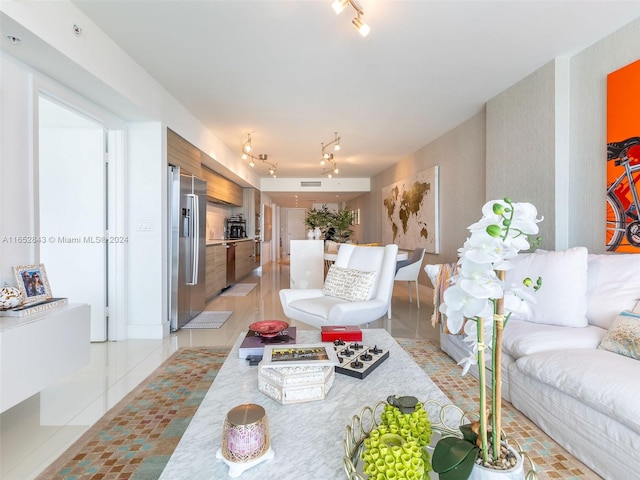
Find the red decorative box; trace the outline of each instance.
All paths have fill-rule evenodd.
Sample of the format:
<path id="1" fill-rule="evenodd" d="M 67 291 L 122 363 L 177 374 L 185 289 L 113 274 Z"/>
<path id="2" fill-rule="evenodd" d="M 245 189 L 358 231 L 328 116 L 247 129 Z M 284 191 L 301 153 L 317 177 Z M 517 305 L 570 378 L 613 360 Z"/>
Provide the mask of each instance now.
<path id="1" fill-rule="evenodd" d="M 332 342 L 340 339 L 347 342 L 354 341 L 362 342 L 362 330 L 357 326 L 321 326 L 321 338 L 323 342 Z"/>

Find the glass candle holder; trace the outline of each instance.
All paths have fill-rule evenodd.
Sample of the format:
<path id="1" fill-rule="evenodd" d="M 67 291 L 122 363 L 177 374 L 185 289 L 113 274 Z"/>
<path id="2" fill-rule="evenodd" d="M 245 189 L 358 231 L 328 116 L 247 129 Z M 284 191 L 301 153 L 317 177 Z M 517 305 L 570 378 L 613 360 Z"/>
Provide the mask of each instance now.
<path id="1" fill-rule="evenodd" d="M 267 416 L 263 407 L 256 404 L 245 404 L 235 407 L 227 413 L 223 428 L 222 439 L 222 455 L 228 462 L 239 463 L 249 462 L 261 457 L 269 450 L 270 442 Z"/>

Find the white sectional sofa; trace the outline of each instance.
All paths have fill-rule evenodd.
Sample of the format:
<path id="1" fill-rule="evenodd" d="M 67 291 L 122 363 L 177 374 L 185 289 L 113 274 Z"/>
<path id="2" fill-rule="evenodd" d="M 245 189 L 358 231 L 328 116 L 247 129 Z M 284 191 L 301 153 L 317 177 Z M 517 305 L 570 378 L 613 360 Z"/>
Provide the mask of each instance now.
<path id="1" fill-rule="evenodd" d="M 507 283 L 519 278 L 542 276 L 543 284 L 536 304 L 514 314 L 503 332 L 503 396 L 563 447 L 604 478 L 614 480 L 640 478 L 640 335 L 640 314 L 620 316 L 620 312 L 633 311 L 640 297 L 640 255 L 628 254 L 593 255 L 581 246 L 561 252 L 540 252 L 519 255 L 514 269 L 507 274 Z M 441 334 L 441 349 L 457 361 L 469 355 L 460 336 Z"/>

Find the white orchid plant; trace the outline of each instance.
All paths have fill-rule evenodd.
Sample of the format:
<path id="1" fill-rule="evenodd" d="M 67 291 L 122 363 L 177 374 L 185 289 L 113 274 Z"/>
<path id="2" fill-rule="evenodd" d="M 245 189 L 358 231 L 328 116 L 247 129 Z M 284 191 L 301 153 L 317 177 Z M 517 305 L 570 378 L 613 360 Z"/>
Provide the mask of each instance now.
<path id="1" fill-rule="evenodd" d="M 532 293 L 541 287 L 541 279 L 524 278 L 521 285 L 504 285 L 505 272 L 512 267 L 510 260 L 522 250 L 527 250 L 539 245 L 538 224 L 543 218 L 538 219 L 536 207 L 529 203 L 514 203 L 508 198 L 486 202 L 482 209 L 483 217 L 468 228 L 471 234 L 459 252 L 459 259 L 456 271 L 451 280 L 451 285 L 445 290 L 440 310 L 446 317 L 447 328 L 452 332 L 464 332 L 466 341 L 470 347 L 470 355 L 459 363 L 463 368 L 463 376 L 474 363 L 484 367 L 486 350 L 490 349 L 492 354 L 491 385 L 492 394 L 491 408 L 487 409 L 485 368 L 478 368 L 480 395 L 479 427 L 470 438 L 462 428 L 464 439 L 448 439 L 442 449 L 452 449 L 456 440 L 477 444 L 474 457 L 479 448 L 484 462 L 488 464 L 499 457 L 501 424 L 501 376 L 502 332 L 512 312 L 524 301 L 536 302 Z M 458 460 L 454 468 L 450 465 L 438 469 L 458 470 L 457 474 L 449 478 L 468 478 L 473 462 L 467 458 Z M 490 416 L 492 442 L 491 449 L 488 440 L 488 420 Z M 465 457 L 471 457 L 472 448 L 466 451 Z M 437 460 L 434 451 L 434 471 Z M 460 468 L 465 462 L 469 468 Z"/>

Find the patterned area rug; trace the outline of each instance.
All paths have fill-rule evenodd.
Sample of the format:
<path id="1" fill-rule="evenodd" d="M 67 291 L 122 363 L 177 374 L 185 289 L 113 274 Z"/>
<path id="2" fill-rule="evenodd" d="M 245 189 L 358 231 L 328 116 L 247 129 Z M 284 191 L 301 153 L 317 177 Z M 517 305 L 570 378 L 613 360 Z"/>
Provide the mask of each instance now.
<path id="1" fill-rule="evenodd" d="M 536 465 L 539 479 L 575 480 L 580 479 L 596 480 L 601 478 L 542 432 L 537 426 L 508 403 L 503 401 L 503 429 L 507 436 L 516 440 Z M 450 400 L 464 411 L 471 412 L 479 411 L 478 381 L 469 374 L 461 377 L 461 367 L 457 366 L 449 356 L 442 352 L 437 344 L 424 340 L 397 339 L 398 343 L 406 350 Z M 524 467 L 529 468 L 528 462 Z"/>
<path id="2" fill-rule="evenodd" d="M 198 315 L 183 326 L 182 329 L 218 329 L 229 319 L 234 312 L 232 311 L 203 311 Z"/>
<path id="3" fill-rule="evenodd" d="M 146 380 L 113 408 L 92 427 L 55 462 L 40 475 L 36 480 L 153 480 L 158 478 L 218 372 L 227 354 L 226 350 L 202 347 L 181 349 L 172 356 Z M 570 455 L 505 401 L 503 427 L 509 436 L 516 439 L 537 465 L 539 480 L 554 480 L 601 479 Z M 467 411 L 477 411 L 477 381 L 470 375 L 461 377 L 459 367 L 433 343 L 428 341 L 400 339 L 399 343 L 427 373 L 451 401 Z"/>
<path id="4" fill-rule="evenodd" d="M 245 296 L 249 293 L 256 287 L 257 283 L 238 283 L 233 286 L 227 290 L 223 291 L 219 296 Z"/>
<path id="5" fill-rule="evenodd" d="M 227 356 L 227 349 L 201 347 L 179 349 L 141 384 L 110 410 L 57 460 L 40 475 L 36 480 L 114 480 L 118 479 L 137 480 L 148 480 L 157 479 L 165 466 Z"/>

